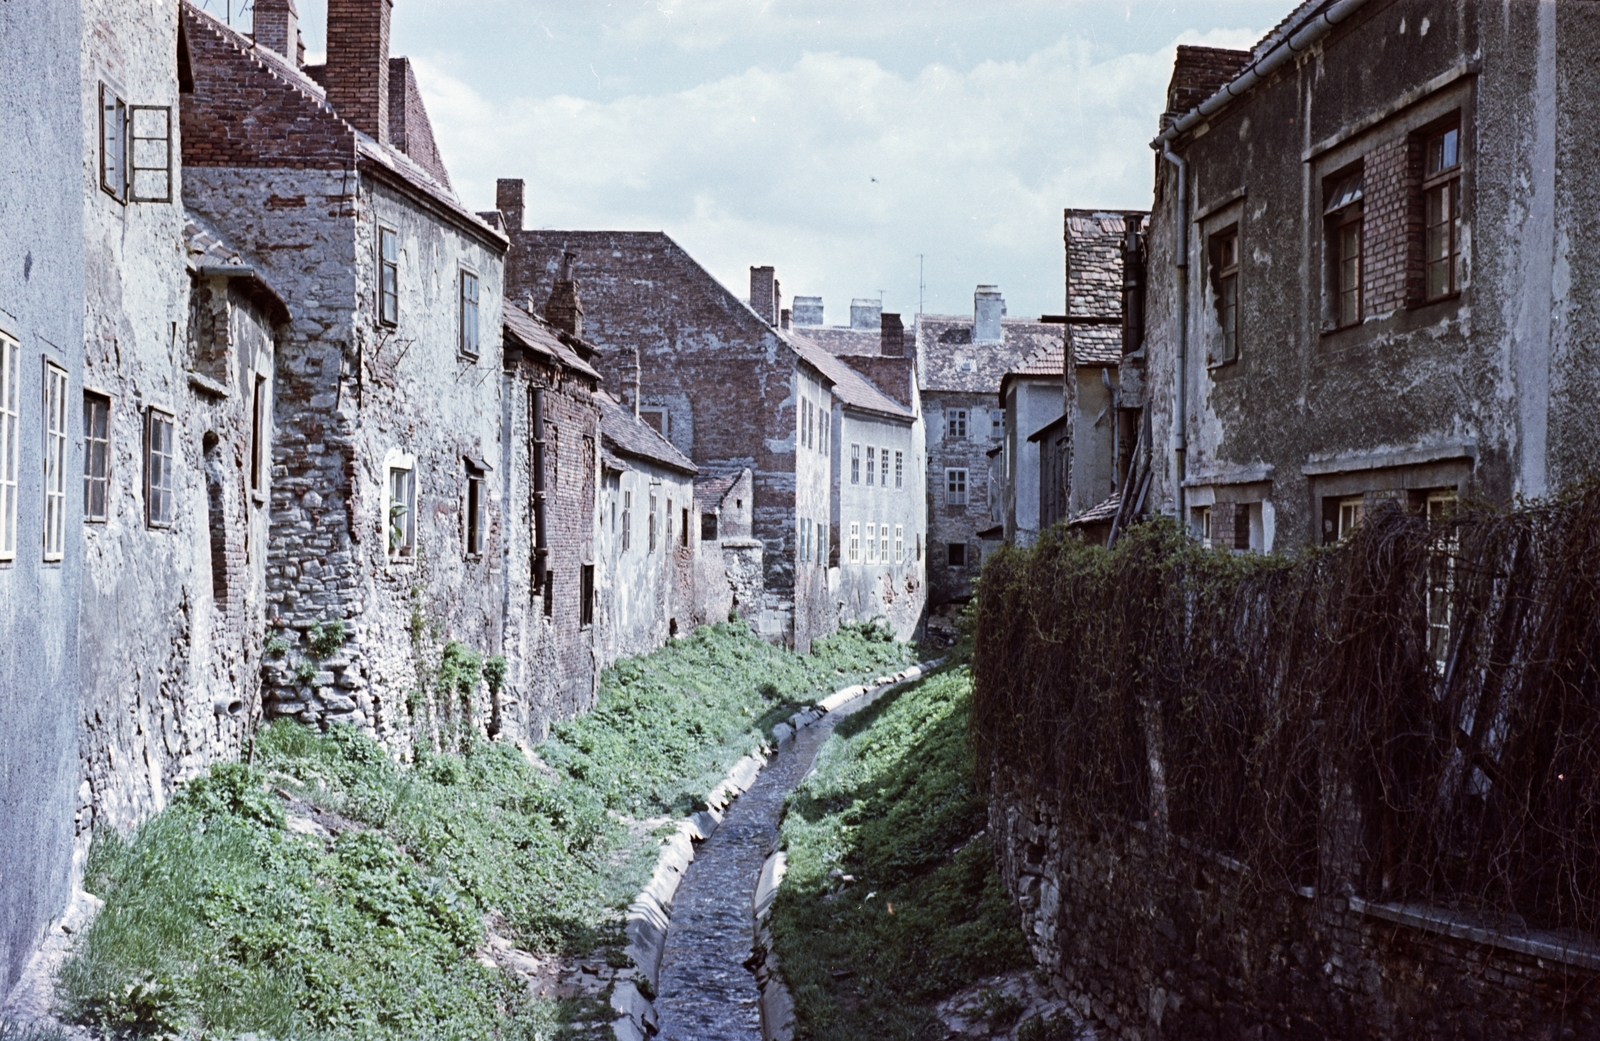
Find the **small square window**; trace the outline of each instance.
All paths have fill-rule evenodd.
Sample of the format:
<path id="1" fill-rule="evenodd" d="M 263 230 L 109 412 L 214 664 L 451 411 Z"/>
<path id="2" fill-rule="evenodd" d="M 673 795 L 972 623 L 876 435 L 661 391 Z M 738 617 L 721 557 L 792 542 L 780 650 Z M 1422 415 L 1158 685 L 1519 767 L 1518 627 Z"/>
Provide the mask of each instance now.
<path id="1" fill-rule="evenodd" d="M 967 544 L 959 542 L 947 544 L 947 562 L 949 567 L 956 568 L 964 568 L 967 564 Z"/>
<path id="2" fill-rule="evenodd" d="M 171 415 L 152 409 L 148 412 L 146 424 L 145 489 L 147 525 L 151 527 L 169 527 L 174 521 L 175 458 L 174 423 Z"/>
<path id="3" fill-rule="evenodd" d="M 968 418 L 969 414 L 967 409 L 950 409 L 946 411 L 947 429 L 947 437 L 953 440 L 963 440 L 967 438 Z"/>
<path id="4" fill-rule="evenodd" d="M 950 506 L 965 506 L 968 502 L 968 469 L 961 468 L 945 470 L 946 496 L 946 504 Z"/>

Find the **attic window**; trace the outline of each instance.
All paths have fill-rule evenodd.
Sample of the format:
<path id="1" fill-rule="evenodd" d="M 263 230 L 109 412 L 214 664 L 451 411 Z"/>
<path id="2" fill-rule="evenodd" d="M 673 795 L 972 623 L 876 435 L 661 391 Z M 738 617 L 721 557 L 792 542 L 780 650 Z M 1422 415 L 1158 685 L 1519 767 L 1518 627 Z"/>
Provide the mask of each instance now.
<path id="1" fill-rule="evenodd" d="M 1364 173 L 1360 170 L 1336 183 L 1328 197 L 1328 204 L 1325 209 L 1325 215 L 1334 215 L 1362 200 Z"/>

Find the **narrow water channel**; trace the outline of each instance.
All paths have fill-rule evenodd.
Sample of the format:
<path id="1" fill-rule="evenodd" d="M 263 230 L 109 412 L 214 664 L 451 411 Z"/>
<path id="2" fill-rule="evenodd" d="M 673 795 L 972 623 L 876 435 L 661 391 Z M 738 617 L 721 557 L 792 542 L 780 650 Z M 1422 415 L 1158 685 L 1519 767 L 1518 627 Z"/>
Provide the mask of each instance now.
<path id="1" fill-rule="evenodd" d="M 869 704 L 881 691 L 873 691 L 801 731 L 762 771 L 753 787 L 733 803 L 719 829 L 699 848 L 678 889 L 664 949 L 656 1005 L 662 1041 L 760 1041 L 759 991 L 753 974 L 744 964 L 752 952 L 752 899 L 760 870 L 767 856 L 776 849 L 784 796 L 804 779 L 818 750 L 840 720 Z"/>

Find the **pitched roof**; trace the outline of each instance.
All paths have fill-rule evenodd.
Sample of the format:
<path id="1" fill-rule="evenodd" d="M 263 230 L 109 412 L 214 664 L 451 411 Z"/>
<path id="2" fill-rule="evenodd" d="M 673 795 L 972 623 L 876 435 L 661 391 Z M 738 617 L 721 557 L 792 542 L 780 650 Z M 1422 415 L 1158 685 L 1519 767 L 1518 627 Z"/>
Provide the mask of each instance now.
<path id="1" fill-rule="evenodd" d="M 1120 360 L 1122 355 L 1122 333 L 1120 325 L 1099 325 L 1071 324 L 1068 330 L 1073 352 L 1074 364 L 1080 366 L 1116 365 Z"/>
<path id="2" fill-rule="evenodd" d="M 742 477 L 742 473 L 716 477 L 697 478 L 694 483 L 695 498 L 697 502 L 719 506 L 723 500 Z"/>
<path id="3" fill-rule="evenodd" d="M 513 304 L 508 304 L 501 310 L 505 336 L 515 344 L 542 356 L 552 363 L 599 380 L 600 374 L 563 340 L 563 335 L 540 316 L 532 314 Z"/>
<path id="4" fill-rule="evenodd" d="M 1073 518 L 1068 522 L 1069 526 L 1073 526 L 1107 522 L 1113 520 L 1118 513 L 1121 503 L 1121 492 L 1118 491 L 1102 502 Z"/>
<path id="5" fill-rule="evenodd" d="M 847 406 L 860 410 L 868 411 L 909 422 L 915 418 L 910 410 L 891 399 L 869 381 L 833 355 L 803 339 L 791 338 L 790 343 L 803 360 L 816 369 L 833 384 L 833 392 Z"/>
<path id="6" fill-rule="evenodd" d="M 804 340 L 834 355 L 878 355 L 881 345 L 881 331 L 856 329 L 850 327 L 792 326 L 788 331 L 792 340 Z"/>
<path id="7" fill-rule="evenodd" d="M 690 475 L 698 474 L 698 468 L 669 442 L 608 393 L 601 391 L 596 394 L 601 410 L 601 427 L 604 445 L 618 455 L 648 461 Z"/>
<path id="8" fill-rule="evenodd" d="M 1142 211 L 1110 211 L 1067 209 L 1064 213 L 1064 234 L 1066 250 L 1066 278 L 1068 298 L 1068 321 L 1081 318 L 1120 319 L 1122 311 L 1122 246 L 1130 218 L 1141 228 L 1147 222 L 1148 214 Z"/>
<path id="9" fill-rule="evenodd" d="M 916 327 L 919 385 L 925 391 L 989 394 L 997 391 L 1004 376 L 1037 349 L 1063 342 L 1063 325 L 1023 319 L 1001 319 L 1002 339 L 999 343 L 972 344 L 973 316 L 918 315 Z"/>
<path id="10" fill-rule="evenodd" d="M 389 132 L 391 144 L 414 161 L 445 189 L 452 190 L 451 182 L 436 143 L 410 60 L 404 57 L 390 57 L 389 62 L 390 83 Z"/>

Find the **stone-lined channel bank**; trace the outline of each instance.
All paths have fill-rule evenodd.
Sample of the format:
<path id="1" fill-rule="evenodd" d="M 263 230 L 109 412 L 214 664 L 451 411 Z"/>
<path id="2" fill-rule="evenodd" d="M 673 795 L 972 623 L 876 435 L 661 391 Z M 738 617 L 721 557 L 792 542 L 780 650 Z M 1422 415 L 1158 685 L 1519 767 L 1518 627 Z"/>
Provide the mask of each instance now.
<path id="1" fill-rule="evenodd" d="M 699 848 L 677 891 L 663 951 L 655 1007 L 662 1041 L 761 1041 L 760 992 L 751 964 L 753 941 L 753 897 L 763 865 L 778 844 L 784 797 L 806 777 L 818 751 L 840 721 L 871 704 L 883 694 L 931 669 L 937 663 L 926 663 L 887 683 L 873 687 L 832 709 L 783 743 L 752 786 L 729 807 L 719 827 Z"/>

